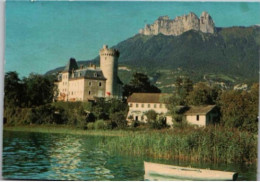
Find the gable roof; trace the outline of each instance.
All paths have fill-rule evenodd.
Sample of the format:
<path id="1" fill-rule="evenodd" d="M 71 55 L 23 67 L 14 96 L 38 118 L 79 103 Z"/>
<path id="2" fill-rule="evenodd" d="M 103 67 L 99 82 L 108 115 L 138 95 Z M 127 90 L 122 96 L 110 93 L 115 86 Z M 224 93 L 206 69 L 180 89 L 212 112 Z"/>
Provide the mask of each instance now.
<path id="1" fill-rule="evenodd" d="M 160 93 L 133 93 L 133 94 L 129 96 L 127 100 L 128 102 L 143 103 L 162 103 L 163 101 L 163 97 L 167 96 L 170 94 Z"/>
<path id="2" fill-rule="evenodd" d="M 63 71 L 64 72 L 71 72 L 74 68 L 74 70 L 78 69 L 78 66 L 75 58 L 70 58 L 70 59 L 67 64 Z"/>
<path id="3" fill-rule="evenodd" d="M 204 106 L 190 106 L 188 110 L 183 114 L 186 115 L 197 115 L 201 114 L 203 115 L 208 113 L 217 106 L 215 105 L 208 105 Z"/>

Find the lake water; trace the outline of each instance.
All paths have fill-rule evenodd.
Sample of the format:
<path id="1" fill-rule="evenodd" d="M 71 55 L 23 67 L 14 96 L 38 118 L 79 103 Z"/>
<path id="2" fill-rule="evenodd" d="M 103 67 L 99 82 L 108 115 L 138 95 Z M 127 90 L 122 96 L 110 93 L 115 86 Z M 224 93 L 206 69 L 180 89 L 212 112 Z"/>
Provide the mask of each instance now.
<path id="1" fill-rule="evenodd" d="M 184 166 L 188 166 L 221 170 L 234 171 L 239 172 L 239 176 L 238 180 L 256 180 L 256 165 L 230 164 L 216 164 L 183 162 L 170 160 L 154 159 L 145 157 L 141 157 L 122 155 L 106 151 L 100 147 L 100 143 L 104 138 L 104 137 L 63 134 L 38 133 L 24 132 L 17 132 L 5 131 L 3 139 L 3 175 L 5 179 L 18 179 L 51 180 L 114 180 L 118 181 L 127 180 L 144 180 L 144 172 L 143 161 L 147 161 Z"/>

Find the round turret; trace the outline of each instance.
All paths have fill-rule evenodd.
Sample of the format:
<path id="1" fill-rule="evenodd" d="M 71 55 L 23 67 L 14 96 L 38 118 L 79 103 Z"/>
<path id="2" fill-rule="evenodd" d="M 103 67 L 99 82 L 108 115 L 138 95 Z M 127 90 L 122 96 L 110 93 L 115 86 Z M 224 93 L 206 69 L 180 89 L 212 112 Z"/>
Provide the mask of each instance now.
<path id="1" fill-rule="evenodd" d="M 107 45 L 104 45 L 102 49 L 101 49 L 99 53 L 100 57 L 100 67 L 103 72 L 104 76 L 107 80 L 106 81 L 106 97 L 113 97 L 118 95 L 117 86 L 117 82 L 118 64 L 118 58 L 120 54 L 118 50 L 109 48 L 108 47 Z"/>

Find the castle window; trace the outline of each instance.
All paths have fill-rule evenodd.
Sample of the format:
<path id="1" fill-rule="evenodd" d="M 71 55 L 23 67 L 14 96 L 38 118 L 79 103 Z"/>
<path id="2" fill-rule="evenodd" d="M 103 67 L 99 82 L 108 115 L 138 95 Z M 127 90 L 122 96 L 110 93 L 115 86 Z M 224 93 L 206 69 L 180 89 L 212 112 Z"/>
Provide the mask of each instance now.
<path id="1" fill-rule="evenodd" d="M 94 73 L 94 77 L 97 77 L 97 73 Z"/>
<path id="2" fill-rule="evenodd" d="M 89 82 L 89 86 L 91 86 L 91 82 Z"/>
<path id="3" fill-rule="evenodd" d="M 91 95 L 91 91 L 89 91 L 89 95 Z"/>
<path id="4" fill-rule="evenodd" d="M 99 84 L 100 88 L 102 85 L 102 83 L 100 81 Z"/>

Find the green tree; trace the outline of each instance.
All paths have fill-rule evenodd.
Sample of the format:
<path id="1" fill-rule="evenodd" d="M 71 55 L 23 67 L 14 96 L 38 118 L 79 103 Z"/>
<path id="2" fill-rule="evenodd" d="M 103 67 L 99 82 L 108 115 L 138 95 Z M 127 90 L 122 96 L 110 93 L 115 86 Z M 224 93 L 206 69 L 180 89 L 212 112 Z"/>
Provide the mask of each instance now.
<path id="1" fill-rule="evenodd" d="M 127 103 L 122 101 L 123 100 L 116 99 L 112 99 L 108 101 L 109 107 L 109 111 L 108 109 L 109 115 L 110 116 L 114 113 L 118 112 L 122 112 L 126 114 L 128 110 Z"/>
<path id="2" fill-rule="evenodd" d="M 182 115 L 183 107 L 186 106 L 187 106 L 187 98 L 190 92 L 192 92 L 193 88 L 193 84 L 191 80 L 187 77 L 181 78 L 182 77 L 177 77 L 175 83 L 175 89 L 172 95 L 166 98 L 164 98 L 164 102 L 166 105 L 166 106 L 169 111 L 170 115 L 172 116 L 173 122 L 177 122 L 178 123 L 182 122 Z"/>
<path id="3" fill-rule="evenodd" d="M 20 79 L 17 72 L 8 72 L 5 74 L 4 87 L 4 93 L 5 91 L 4 100 L 5 106 L 9 105 L 16 106 L 21 106 L 24 100 L 24 85 Z"/>
<path id="4" fill-rule="evenodd" d="M 54 78 L 51 76 L 45 76 L 37 74 L 31 73 L 29 76 L 29 77 L 23 79 L 23 81 L 25 84 L 26 94 L 26 98 L 28 102 L 27 105 L 28 107 L 37 106 L 53 102 L 53 100 L 55 97 L 54 93 L 56 93 L 56 89 L 57 89 L 54 83 Z"/>
<path id="5" fill-rule="evenodd" d="M 180 103 L 181 105 L 185 105 L 186 101 L 186 98 L 193 89 L 193 84 L 191 80 L 187 77 L 181 78 L 182 77 L 177 77 L 175 83 L 175 89 L 174 93 L 175 97 L 180 99 Z"/>
<path id="6" fill-rule="evenodd" d="M 225 126 L 232 127 L 236 127 L 240 129 L 244 129 L 253 132 L 257 132 L 258 114 L 258 84 L 254 84 L 249 92 L 245 91 L 238 91 L 234 90 L 230 91 L 226 91 L 221 94 L 219 101 L 219 106 L 220 104 L 222 118 L 221 119 L 221 124 Z"/>
<path id="7" fill-rule="evenodd" d="M 135 73 L 134 72 L 133 77 L 129 84 L 124 85 L 124 91 L 123 95 L 127 97 L 133 93 L 160 93 L 161 91 L 160 89 L 150 83 L 148 76 L 142 73 Z"/>
<path id="8" fill-rule="evenodd" d="M 195 84 L 192 91 L 191 91 L 187 97 L 187 103 L 190 105 L 209 105 L 216 104 L 217 99 L 220 91 L 221 90 L 216 87 L 211 87 L 205 84 L 205 83 L 200 82 L 196 84 Z"/>

